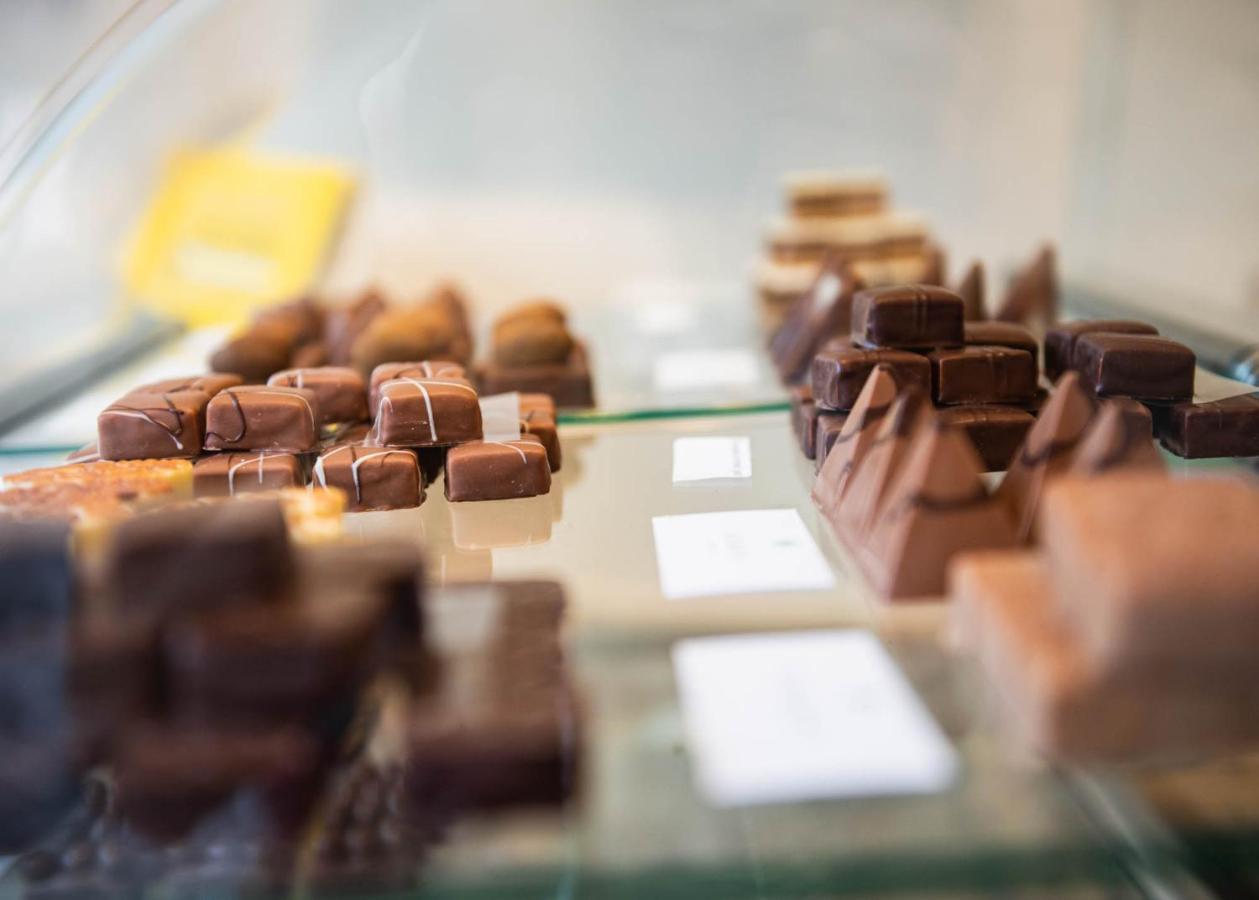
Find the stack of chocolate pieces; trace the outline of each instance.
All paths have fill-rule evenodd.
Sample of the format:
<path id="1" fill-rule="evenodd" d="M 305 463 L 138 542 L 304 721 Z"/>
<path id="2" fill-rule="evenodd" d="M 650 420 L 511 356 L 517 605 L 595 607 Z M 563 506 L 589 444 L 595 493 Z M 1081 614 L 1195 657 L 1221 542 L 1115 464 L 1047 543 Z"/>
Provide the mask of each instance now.
<path id="1" fill-rule="evenodd" d="M 1259 742 L 1259 705 L 1252 687 L 1256 676 L 1253 649 L 1259 639 L 1259 549 L 1253 524 L 1259 520 L 1259 488 L 1243 478 L 1174 479 L 1159 471 L 1129 471 L 1058 479 L 1047 491 L 1040 513 L 1041 549 L 961 557 L 950 574 L 955 630 L 962 646 L 977 655 L 1004 718 L 1021 738 L 1042 751 L 1072 759 L 1130 760 L 1234 749 Z"/>
<path id="2" fill-rule="evenodd" d="M 491 358 L 479 366 L 476 373 L 477 382 L 482 392 L 488 394 L 515 392 L 550 395 L 557 407 L 577 409 L 594 406 L 595 400 L 586 346 L 569 331 L 565 310 L 553 301 L 544 299 L 527 302 L 500 315 L 493 324 Z"/>
<path id="3" fill-rule="evenodd" d="M 842 259 L 865 284 L 876 285 L 923 281 L 937 284 L 943 264 L 941 252 L 930 243 L 928 229 L 920 216 L 891 211 L 886 177 L 876 172 L 801 172 L 784 178 L 788 215 L 771 223 L 766 237 L 767 253 L 756 278 L 766 330 L 777 330 L 804 292 L 817 280 L 821 267 L 829 259 Z"/>

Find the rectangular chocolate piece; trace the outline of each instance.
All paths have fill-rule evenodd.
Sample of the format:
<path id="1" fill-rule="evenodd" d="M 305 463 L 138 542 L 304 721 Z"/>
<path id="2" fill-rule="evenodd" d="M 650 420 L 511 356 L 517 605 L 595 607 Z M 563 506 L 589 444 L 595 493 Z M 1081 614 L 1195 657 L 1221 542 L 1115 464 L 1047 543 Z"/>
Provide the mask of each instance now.
<path id="1" fill-rule="evenodd" d="M 847 342 L 838 342 L 814 355 L 810 371 L 810 380 L 814 401 L 821 409 L 845 411 L 852 408 L 868 376 L 877 364 L 889 367 L 899 389 L 916 385 L 926 393 L 931 387 L 931 366 L 925 356 L 911 352 L 888 349 L 869 349 L 855 346 Z"/>
<path id="2" fill-rule="evenodd" d="M 1072 367 L 1076 341 L 1083 335 L 1091 333 L 1107 333 L 1157 335 L 1159 330 L 1150 325 L 1134 320 L 1082 320 L 1058 324 L 1046 332 L 1044 339 L 1044 373 L 1052 381 L 1056 381 L 1061 374 Z"/>
<path id="3" fill-rule="evenodd" d="M 574 345 L 567 362 L 509 366 L 491 362 L 483 364 L 478 371 L 478 384 L 481 392 L 489 395 L 516 391 L 524 393 L 542 393 L 551 396 L 558 407 L 564 409 L 579 409 L 593 407 L 595 403 L 592 378 L 584 345 L 579 342 Z"/>
<path id="4" fill-rule="evenodd" d="M 965 321 L 964 326 L 964 341 L 966 345 L 999 346 L 1027 351 L 1035 361 L 1038 357 L 1039 345 L 1034 335 L 1026 328 L 1016 323 L 991 320 Z"/>
<path id="5" fill-rule="evenodd" d="M 816 435 L 817 409 L 812 397 L 811 389 L 807 384 L 791 388 L 790 415 L 792 431 L 806 458 L 815 460 L 816 452 Z"/>
<path id="6" fill-rule="evenodd" d="M 374 416 L 379 403 L 379 386 L 387 381 L 401 379 L 430 380 L 467 380 L 466 369 L 458 363 L 445 361 L 404 361 L 383 363 L 375 367 L 369 379 L 368 396 L 369 408 Z"/>
<path id="7" fill-rule="evenodd" d="M 842 431 L 843 426 L 849 417 L 849 413 L 819 410 L 816 417 L 815 436 L 814 446 L 815 450 L 815 467 L 819 468 L 824 462 L 827 455 Z"/>
<path id="8" fill-rule="evenodd" d="M 901 348 L 908 349 L 959 346 L 964 342 L 963 302 L 957 294 L 938 286 L 902 285 L 859 291 L 854 300 L 852 318 L 853 339 L 868 347 Z"/>
<path id="9" fill-rule="evenodd" d="M 305 389 L 278 387 L 246 386 L 225 389 L 211 399 L 206 410 L 205 450 L 269 450 L 299 453 L 312 451 L 317 447 L 319 414 L 316 394 Z"/>
<path id="10" fill-rule="evenodd" d="M 424 480 L 416 453 L 409 449 L 367 447 L 353 443 L 338 445 L 320 454 L 312 469 L 312 483 L 325 487 L 338 487 L 347 494 L 349 511 L 398 509 L 416 507 L 425 499 Z"/>
<path id="11" fill-rule="evenodd" d="M 1159 437 L 1163 445 L 1178 456 L 1191 459 L 1206 458 L 1259 456 L 1259 391 L 1205 403 L 1181 403 L 1171 406 L 1160 419 Z"/>
<path id="12" fill-rule="evenodd" d="M 1100 396 L 1124 396 L 1147 402 L 1164 403 L 1192 400 L 1196 362 L 1195 354 L 1183 344 L 1157 336 L 1104 333 L 1089 333 L 1078 338 L 1073 351 L 1072 366 L 1079 373 L 1084 384 Z"/>
<path id="13" fill-rule="evenodd" d="M 400 447 L 419 447 L 446 445 L 481 439 L 482 421 L 477 392 L 464 380 L 414 379 L 405 378 L 384 382 L 380 386 L 374 429 L 367 442 L 375 446 Z"/>
<path id="14" fill-rule="evenodd" d="M 229 373 L 209 373 L 201 375 L 167 379 L 144 384 L 131 389 L 128 394 L 159 393 L 168 393 L 192 390 L 204 392 L 209 398 L 227 388 L 241 385 L 243 381 L 240 375 Z"/>
<path id="15" fill-rule="evenodd" d="M 536 437 L 546 449 L 551 472 L 559 471 L 562 463 L 562 451 L 554 415 L 537 410 L 525 410 L 522 403 L 520 414 L 520 428 L 522 433 Z"/>
<path id="16" fill-rule="evenodd" d="M 242 493 L 264 491 L 305 485 L 305 471 L 299 456 L 284 452 L 250 451 L 216 453 L 198 459 L 193 465 L 193 484 L 195 497 L 227 497 Z"/>
<path id="17" fill-rule="evenodd" d="M 319 414 L 318 424 L 367 421 L 368 417 L 367 394 L 363 377 L 357 370 L 348 367 L 324 366 L 309 368 L 296 368 L 284 370 L 271 375 L 267 382 L 268 386 L 279 387 L 304 388 L 315 392 Z"/>
<path id="18" fill-rule="evenodd" d="M 98 451 L 102 459 L 115 460 L 190 457 L 198 455 L 202 438 L 208 400 L 206 393 L 194 390 L 165 393 L 140 393 L 124 396 L 101 412 L 97 417 Z"/>
<path id="19" fill-rule="evenodd" d="M 551 476 L 546 450 L 537 439 L 526 438 L 516 441 L 477 441 L 461 444 L 448 452 L 445 467 L 445 494 L 451 502 L 507 499 L 535 496 L 548 493 L 551 485 Z"/>
<path id="20" fill-rule="evenodd" d="M 1036 359 L 1026 351 L 1005 347 L 981 346 L 967 346 L 962 348 L 937 350 L 927 354 L 932 372 L 934 401 L 938 404 L 995 404 L 1028 403 L 1035 398 L 1037 390 Z"/>
<path id="21" fill-rule="evenodd" d="M 986 471 L 1002 471 L 1007 469 L 1035 420 L 1030 413 L 1014 407 L 990 405 L 962 405 L 942 408 L 938 411 L 942 422 L 960 428 L 968 437 L 980 456 Z"/>

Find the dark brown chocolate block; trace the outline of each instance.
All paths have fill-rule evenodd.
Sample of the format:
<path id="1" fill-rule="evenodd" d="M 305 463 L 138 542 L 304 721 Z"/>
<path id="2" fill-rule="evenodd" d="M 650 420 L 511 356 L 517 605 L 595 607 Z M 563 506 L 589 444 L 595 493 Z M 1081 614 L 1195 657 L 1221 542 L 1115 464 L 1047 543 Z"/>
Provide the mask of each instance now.
<path id="1" fill-rule="evenodd" d="M 524 393 L 542 393 L 552 396 L 558 408 L 575 409 L 587 408 L 595 405 L 593 385 L 585 346 L 577 341 L 565 362 L 528 365 L 505 366 L 492 362 L 484 364 L 478 369 L 478 386 L 482 393 L 493 394 L 517 391 Z"/>
<path id="2" fill-rule="evenodd" d="M 202 392 L 211 397 L 224 389 L 242 384 L 243 380 L 239 375 L 228 373 L 211 373 L 201 375 L 167 379 L 143 384 L 132 389 L 128 394 L 167 393 L 193 390 Z"/>
<path id="3" fill-rule="evenodd" d="M 104 564 L 104 583 L 108 602 L 116 613 L 163 614 L 239 604 L 271 602 L 285 598 L 291 590 L 293 569 L 285 520 L 279 502 L 260 499 L 250 502 L 229 502 L 198 504 L 146 514 L 122 522 L 116 528 Z"/>
<path id="4" fill-rule="evenodd" d="M 933 375 L 933 395 L 937 404 L 1027 403 L 1033 400 L 1037 391 L 1037 377 L 1034 357 L 1026 351 L 1005 347 L 981 346 L 968 346 L 960 348 L 937 350 L 928 354 Z"/>
<path id="5" fill-rule="evenodd" d="M 294 388 L 247 386 L 225 389 L 210 400 L 206 410 L 205 450 L 273 450 L 299 453 L 312 451 L 317 447 L 319 414 L 317 399 L 312 391 Z"/>
<path id="6" fill-rule="evenodd" d="M 791 428 L 804 455 L 809 459 L 816 459 L 816 438 L 817 408 L 813 400 L 810 386 L 802 385 L 791 388 L 790 414 Z"/>
<path id="7" fill-rule="evenodd" d="M 426 380 L 467 380 L 465 367 L 457 363 L 444 361 L 385 362 L 373 370 L 369 379 L 368 402 L 371 415 L 375 417 L 379 401 L 379 393 L 380 385 L 387 381 L 401 379 Z"/>
<path id="8" fill-rule="evenodd" d="M 990 320 L 986 321 L 968 321 L 964 323 L 965 345 L 1001 346 L 1027 351 L 1035 361 L 1039 351 L 1039 345 L 1034 335 L 1026 328 L 1016 323 Z"/>
<path id="9" fill-rule="evenodd" d="M 1089 333 L 1077 339 L 1073 352 L 1072 367 L 1081 374 L 1082 382 L 1100 396 L 1125 396 L 1147 402 L 1168 403 L 1191 400 L 1193 393 L 1196 359 L 1194 353 L 1183 344 L 1157 336 L 1104 333 Z"/>
<path id="10" fill-rule="evenodd" d="M 268 386 L 310 389 L 315 394 L 319 413 L 318 424 L 367 421 L 368 417 L 366 386 L 363 377 L 354 369 L 347 367 L 325 366 L 321 367 L 288 369 L 273 374 L 267 381 Z"/>
<path id="11" fill-rule="evenodd" d="M 827 340 L 846 334 L 851 320 L 854 294 L 864 286 L 842 261 L 834 257 L 825 263 L 813 284 L 794 305 L 782 327 L 771 341 L 771 354 L 783 383 L 793 384 L 808 376 L 810 361 Z"/>
<path id="12" fill-rule="evenodd" d="M 820 408 L 830 410 L 851 410 L 868 376 L 876 365 L 886 365 L 900 388 L 916 386 L 925 391 L 931 390 L 931 365 L 924 355 L 899 350 L 862 348 L 844 342 L 822 350 L 814 356 L 810 371 L 810 380 L 814 401 Z"/>
<path id="13" fill-rule="evenodd" d="M 537 439 L 526 438 L 518 441 L 474 441 L 452 448 L 447 455 L 445 471 L 445 490 L 447 498 L 452 502 L 465 501 L 507 499 L 535 496 L 550 492 L 551 476 L 546 450 Z"/>
<path id="14" fill-rule="evenodd" d="M 97 416 L 98 451 L 102 459 L 115 460 L 197 456 L 201 444 L 208 399 L 205 393 L 195 390 L 169 393 L 130 394 L 120 399 L 104 410 Z"/>
<path id="15" fill-rule="evenodd" d="M 409 449 L 368 447 L 352 443 L 338 445 L 320 454 L 312 469 L 312 483 L 325 487 L 338 487 L 346 493 L 349 511 L 380 510 L 410 508 L 420 505 L 425 498 L 424 480 L 416 453 Z"/>
<path id="16" fill-rule="evenodd" d="M 229 452 L 210 454 L 195 461 L 193 467 L 193 489 L 196 497 L 225 497 L 243 493 L 301 486 L 305 484 L 305 470 L 298 455 L 284 452 L 253 451 L 249 452 Z"/>
<path id="17" fill-rule="evenodd" d="M 815 467 L 820 468 L 831 448 L 839 437 L 845 423 L 849 417 L 849 412 L 837 412 L 818 410 L 816 420 L 814 445 L 815 449 Z"/>
<path id="18" fill-rule="evenodd" d="M 1082 335 L 1093 333 L 1107 333 L 1157 335 L 1159 330 L 1150 325 L 1134 320 L 1079 320 L 1056 325 L 1045 333 L 1043 366 L 1046 377 L 1055 382 L 1061 374 L 1072 367 L 1075 344 Z"/>
<path id="19" fill-rule="evenodd" d="M 562 463 L 562 451 L 554 415 L 537 409 L 525 410 L 522 402 L 520 417 L 520 428 L 522 433 L 536 437 L 546 449 L 551 472 L 559 471 Z"/>
<path id="20" fill-rule="evenodd" d="M 1205 403 L 1181 403 L 1170 407 L 1160 423 L 1160 440 L 1167 449 L 1179 456 L 1192 459 L 1204 458 L 1259 456 L 1259 391 Z"/>
<path id="21" fill-rule="evenodd" d="M 963 405 L 941 408 L 939 412 L 941 422 L 958 428 L 965 433 L 977 451 L 986 471 L 1002 471 L 1007 469 L 1035 420 L 1030 413 L 1015 407 L 991 405 Z"/>
<path id="22" fill-rule="evenodd" d="M 964 339 L 962 299 L 952 291 L 936 286 L 910 285 L 877 288 L 858 292 L 854 299 L 852 319 L 852 338 L 865 346 L 906 349 L 960 346 Z"/>
<path id="23" fill-rule="evenodd" d="M 446 445 L 480 439 L 483 430 L 477 392 L 464 380 L 418 379 L 397 379 L 381 383 L 374 427 L 368 443 L 375 446 L 404 447 L 420 447 Z"/>

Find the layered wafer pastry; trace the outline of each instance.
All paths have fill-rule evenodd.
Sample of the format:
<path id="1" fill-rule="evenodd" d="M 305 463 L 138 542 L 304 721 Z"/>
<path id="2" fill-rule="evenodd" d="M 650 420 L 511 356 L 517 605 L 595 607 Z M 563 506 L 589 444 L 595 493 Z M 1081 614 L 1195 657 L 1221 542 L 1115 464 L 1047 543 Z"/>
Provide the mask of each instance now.
<path id="1" fill-rule="evenodd" d="M 870 215 L 882 212 L 887 207 L 889 188 L 885 176 L 875 171 L 826 172 L 820 171 L 804 171 L 787 174 L 783 180 L 791 212 L 798 217 L 822 217 L 829 218 Z"/>
<path id="2" fill-rule="evenodd" d="M 877 365 L 867 379 L 852 410 L 831 447 L 819 471 L 811 493 L 814 503 L 829 516 L 833 516 L 847 489 L 852 473 L 860 464 L 877 435 L 882 420 L 892 407 L 897 395 L 897 385 L 891 370 Z"/>

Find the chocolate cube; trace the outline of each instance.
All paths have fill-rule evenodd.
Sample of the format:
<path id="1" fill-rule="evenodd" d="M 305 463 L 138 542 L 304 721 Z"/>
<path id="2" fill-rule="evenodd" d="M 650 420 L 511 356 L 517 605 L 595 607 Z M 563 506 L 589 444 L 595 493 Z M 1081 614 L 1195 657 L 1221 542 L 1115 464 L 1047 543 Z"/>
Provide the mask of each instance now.
<path id="1" fill-rule="evenodd" d="M 193 467 L 193 489 L 196 497 L 217 497 L 234 496 L 239 493 L 266 491 L 305 485 L 304 468 L 299 457 L 289 452 L 226 452 L 207 455 L 196 461 Z"/>
<path id="2" fill-rule="evenodd" d="M 200 375 L 166 379 L 144 384 L 131 389 L 127 394 L 168 393 L 184 391 L 200 391 L 211 397 L 227 388 L 241 385 L 244 381 L 239 375 L 228 373 L 211 373 Z"/>
<path id="3" fill-rule="evenodd" d="M 109 460 L 146 459 L 195 456 L 199 453 L 206 416 L 208 398 L 204 392 L 194 390 L 166 393 L 130 394 L 118 400 L 99 414 L 97 419 L 98 447 L 101 458 Z"/>
<path id="4" fill-rule="evenodd" d="M 936 350 L 927 355 L 931 366 L 934 398 L 937 404 L 1028 403 L 1034 399 L 1037 391 L 1036 360 L 1027 351 L 997 346 L 967 346 L 961 348 Z"/>
<path id="5" fill-rule="evenodd" d="M 368 442 L 375 446 L 398 447 L 422 447 L 446 445 L 481 439 L 482 423 L 477 393 L 466 381 L 458 380 L 404 378 L 383 382 L 379 388 L 379 400 L 373 432 Z"/>
<path id="6" fill-rule="evenodd" d="M 545 448 L 537 439 L 524 439 L 516 441 L 478 441 L 462 444 L 449 450 L 446 462 L 445 489 L 447 498 L 453 502 L 462 501 L 506 499 L 535 496 L 549 492 L 551 483 L 550 469 Z"/>
<path id="7" fill-rule="evenodd" d="M 559 408 L 587 408 L 595 405 L 592 378 L 584 345 L 577 342 L 565 362 L 507 366 L 492 362 L 482 365 L 477 373 L 479 390 L 487 395 L 517 391 L 524 393 L 542 393 L 550 395 Z"/>
<path id="8" fill-rule="evenodd" d="M 1107 333 L 1090 333 L 1077 338 L 1073 352 L 1072 367 L 1079 372 L 1085 385 L 1101 396 L 1124 396 L 1152 403 L 1169 403 L 1192 400 L 1196 358 L 1189 348 L 1177 342 L 1157 336 Z"/>
<path id="9" fill-rule="evenodd" d="M 367 421 L 368 417 L 366 389 L 363 377 L 354 369 L 348 367 L 324 366 L 323 367 L 287 369 L 271 375 L 267 382 L 268 386 L 310 389 L 315 395 L 319 413 L 318 424 Z"/>
<path id="10" fill-rule="evenodd" d="M 314 450 L 317 444 L 319 415 L 316 395 L 311 390 L 280 387 L 247 386 L 225 389 L 211 399 L 206 411 L 206 427 L 205 450 L 275 450 L 299 453 Z"/>
<path id="11" fill-rule="evenodd" d="M 460 363 L 445 361 L 384 362 L 374 368 L 369 378 L 368 401 L 371 416 L 376 416 L 380 398 L 380 386 L 387 381 L 402 379 L 427 380 L 466 381 L 466 370 Z"/>
<path id="12" fill-rule="evenodd" d="M 410 508 L 420 505 L 425 497 L 424 480 L 415 451 L 407 449 L 367 447 L 360 444 L 339 444 L 319 455 L 312 471 L 312 482 L 324 487 L 337 487 L 347 494 L 349 511 L 380 510 Z"/>
<path id="13" fill-rule="evenodd" d="M 810 380 L 814 400 L 820 408 L 831 410 L 851 410 L 870 372 L 878 365 L 887 366 L 899 387 L 915 386 L 929 392 L 931 385 L 931 365 L 923 355 L 904 351 L 883 349 L 869 349 L 855 346 L 847 341 L 839 341 L 821 350 L 814 356 L 810 369 Z"/>
<path id="14" fill-rule="evenodd" d="M 1072 368 L 1075 344 L 1082 335 L 1094 333 L 1158 335 L 1158 329 L 1143 322 L 1131 320 L 1079 320 L 1056 325 L 1044 334 L 1044 371 L 1047 378 L 1055 382 L 1063 372 Z"/>
<path id="15" fill-rule="evenodd" d="M 964 341 L 965 345 L 990 346 L 1002 346 L 1027 351 L 1035 361 L 1039 351 L 1039 345 L 1034 335 L 1025 327 L 1016 323 L 991 320 L 982 321 L 965 321 L 964 326 Z"/>
<path id="16" fill-rule="evenodd" d="M 1167 449 L 1184 458 L 1246 457 L 1259 455 L 1259 393 L 1249 393 L 1210 402 L 1177 404 L 1169 408 L 1160 428 L 1160 439 Z"/>
<path id="17" fill-rule="evenodd" d="M 546 449 L 551 472 L 559 471 L 562 461 L 562 452 L 556 424 L 553 413 L 549 414 L 538 410 L 525 410 L 522 403 L 520 417 L 520 429 L 522 434 L 530 435 L 538 439 Z"/>
<path id="18" fill-rule="evenodd" d="M 910 349 L 956 346 L 963 345 L 964 337 L 962 299 L 952 291 L 936 286 L 905 285 L 871 289 L 859 292 L 854 299 L 852 317 L 852 334 L 854 339 L 865 346 Z"/>

